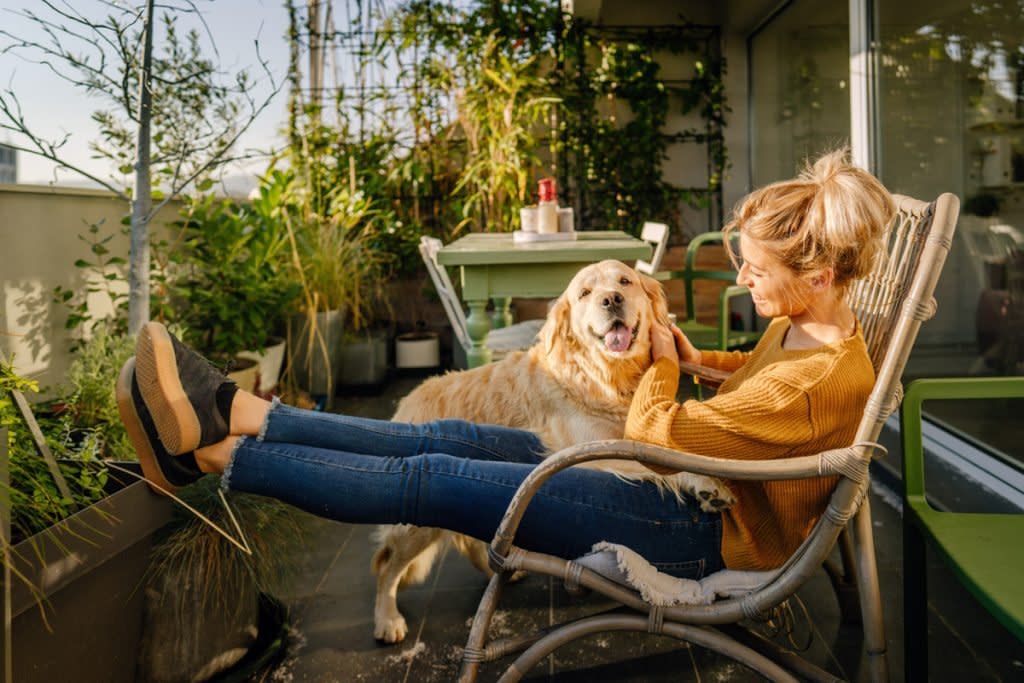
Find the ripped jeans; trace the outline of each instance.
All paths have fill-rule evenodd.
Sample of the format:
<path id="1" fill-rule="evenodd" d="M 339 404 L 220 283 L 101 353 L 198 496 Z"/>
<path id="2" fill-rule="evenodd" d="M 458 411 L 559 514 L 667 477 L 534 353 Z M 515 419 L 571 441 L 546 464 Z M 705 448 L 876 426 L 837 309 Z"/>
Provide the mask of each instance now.
<path id="1" fill-rule="evenodd" d="M 517 487 L 548 451 L 535 434 L 522 430 L 449 419 L 416 425 L 303 410 L 275 402 L 258 437 L 241 437 L 223 477 L 223 488 L 277 498 L 319 516 L 350 523 L 400 523 L 448 529 L 490 542 Z M 600 540 L 621 543 L 641 554 L 660 570 L 681 578 L 698 578 L 721 569 L 721 514 L 704 512 L 689 498 L 682 502 L 648 482 L 627 481 L 605 472 L 578 467 L 560 471 L 544 484 L 529 505 L 514 542 L 523 548 L 568 558 L 581 556 Z"/>

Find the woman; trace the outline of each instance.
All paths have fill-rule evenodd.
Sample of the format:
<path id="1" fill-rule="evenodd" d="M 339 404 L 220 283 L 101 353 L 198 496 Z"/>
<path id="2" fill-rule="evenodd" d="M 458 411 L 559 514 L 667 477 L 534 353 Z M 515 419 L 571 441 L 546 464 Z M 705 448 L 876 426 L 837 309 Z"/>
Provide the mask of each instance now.
<path id="1" fill-rule="evenodd" d="M 848 283 L 867 274 L 880 251 L 880 238 L 895 209 L 891 197 L 874 177 L 848 163 L 841 151 L 824 156 L 797 178 L 760 189 L 743 201 L 726 231 L 738 231 L 742 258 L 737 281 L 749 288 L 759 315 L 775 318 L 753 352 L 697 351 L 677 328 L 658 327 L 652 334 L 653 364 L 634 395 L 625 437 L 712 456 L 741 459 L 779 458 L 810 454 L 850 443 L 873 382 L 873 371 L 857 321 L 841 297 Z M 266 401 L 237 389 L 155 322 L 140 331 L 136 356 L 122 371 L 117 390 L 121 413 L 148 480 L 169 491 L 209 472 L 222 474 L 224 488 L 271 496 L 325 517 L 354 523 L 399 523 L 441 527 L 489 541 L 518 485 L 548 451 L 534 434 L 522 430 L 450 420 L 414 425 L 305 411 Z M 665 573 L 692 579 L 720 569 L 769 569 L 779 566 L 802 540 L 823 511 L 834 480 L 820 479 L 785 482 L 730 482 L 739 502 L 720 513 L 703 513 L 695 502 L 662 495 L 654 483 L 630 481 L 592 469 L 574 468 L 556 474 L 534 498 L 520 526 L 516 543 L 528 549 L 570 558 L 584 554 L 599 540 L 626 544 Z M 680 358 L 734 372 L 713 399 L 676 403 Z"/>

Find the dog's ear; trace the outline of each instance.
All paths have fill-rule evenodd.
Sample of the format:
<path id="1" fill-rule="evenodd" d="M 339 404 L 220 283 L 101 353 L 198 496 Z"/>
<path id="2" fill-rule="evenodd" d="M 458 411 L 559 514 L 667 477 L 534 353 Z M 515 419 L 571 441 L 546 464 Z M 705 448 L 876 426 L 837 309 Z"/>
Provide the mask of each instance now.
<path id="1" fill-rule="evenodd" d="M 643 273 L 637 273 L 639 277 L 641 286 L 651 303 L 656 319 L 660 322 L 667 325 L 671 323 L 668 315 L 668 311 L 667 300 L 661 283 L 657 280 Z"/>
<path id="2" fill-rule="evenodd" d="M 538 335 L 546 354 L 550 354 L 558 340 L 565 340 L 571 338 L 570 305 L 567 297 L 564 292 L 553 303 L 548 313 L 546 321 Z"/>

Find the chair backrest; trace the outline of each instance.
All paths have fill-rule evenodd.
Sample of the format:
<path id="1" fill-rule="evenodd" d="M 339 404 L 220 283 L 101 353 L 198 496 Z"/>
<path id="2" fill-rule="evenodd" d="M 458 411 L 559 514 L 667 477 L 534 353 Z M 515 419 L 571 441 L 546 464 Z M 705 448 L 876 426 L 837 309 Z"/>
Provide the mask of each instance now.
<path id="1" fill-rule="evenodd" d="M 644 223 L 641 234 L 641 239 L 651 244 L 653 251 L 650 261 L 638 259 L 633 267 L 638 271 L 653 276 L 660 269 L 661 263 L 667 249 L 668 237 L 669 230 L 667 224 L 649 221 Z"/>
<path id="2" fill-rule="evenodd" d="M 421 255 L 441 301 L 458 342 L 465 349 L 472 347 L 465 316 L 458 296 L 445 269 L 437 260 L 437 255 L 443 245 L 439 239 L 427 236 L 421 236 L 419 248 Z"/>
<path id="3" fill-rule="evenodd" d="M 934 314 L 936 304 L 932 296 L 940 272 L 951 243 L 959 208 L 959 200 L 951 194 L 943 194 L 932 204 L 902 195 L 895 195 L 897 212 L 887 232 L 885 255 L 866 278 L 853 283 L 846 295 L 846 300 L 860 321 L 869 353 L 877 374 L 881 373 L 886 355 L 896 352 L 901 355 L 891 360 L 894 381 L 898 383 L 920 325 Z M 903 311 L 908 301 L 920 310 Z"/>
<path id="4" fill-rule="evenodd" d="M 873 449 L 869 444 L 875 443 L 888 416 L 896 410 L 902 397 L 901 377 L 921 324 L 935 313 L 936 305 L 933 294 L 951 245 L 959 210 L 959 198 L 946 192 L 930 203 L 895 194 L 897 213 L 889 226 L 886 237 L 886 259 L 880 259 L 872 273 L 852 285 L 845 296 L 860 321 L 876 373 L 875 385 L 867 402 L 853 444 L 863 450 L 862 475 L 859 479 L 842 478 L 833 493 L 827 509 L 801 547 L 786 563 L 785 570 L 755 601 L 766 607 L 792 593 L 804 579 L 816 570 L 834 546 L 839 534 L 864 501 L 868 483 L 867 471 Z M 874 563 L 871 522 L 862 508 L 855 523 L 858 563 Z"/>

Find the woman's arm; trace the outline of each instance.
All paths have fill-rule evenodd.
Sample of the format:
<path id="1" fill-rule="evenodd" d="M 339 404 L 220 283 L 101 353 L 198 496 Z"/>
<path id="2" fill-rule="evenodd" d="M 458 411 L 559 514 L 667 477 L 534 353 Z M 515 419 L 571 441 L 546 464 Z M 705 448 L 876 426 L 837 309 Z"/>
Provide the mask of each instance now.
<path id="1" fill-rule="evenodd" d="M 679 379 L 678 369 L 668 358 L 660 358 L 645 374 L 632 400 L 624 437 L 704 455 L 742 459 L 771 459 L 788 455 L 793 448 L 805 443 L 813 436 L 808 397 L 805 392 L 775 377 L 761 377 L 747 381 L 727 394 L 704 401 L 689 400 L 681 404 L 675 400 Z"/>

